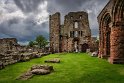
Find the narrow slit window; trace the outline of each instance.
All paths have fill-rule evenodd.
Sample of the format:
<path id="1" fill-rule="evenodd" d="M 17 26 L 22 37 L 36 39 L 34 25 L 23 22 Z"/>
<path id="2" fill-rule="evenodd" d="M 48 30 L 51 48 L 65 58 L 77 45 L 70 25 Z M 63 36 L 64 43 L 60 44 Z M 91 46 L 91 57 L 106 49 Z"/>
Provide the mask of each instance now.
<path id="1" fill-rule="evenodd" d="M 73 30 L 73 36 L 74 38 L 74 34 L 75 34 Z"/>
<path id="2" fill-rule="evenodd" d="M 75 28 L 78 28 L 78 22 L 75 22 L 74 26 L 75 24 Z"/>
<path id="3" fill-rule="evenodd" d="M 78 31 L 75 31 L 75 37 L 78 37 Z"/>
<path id="4" fill-rule="evenodd" d="M 81 38 L 83 35 L 83 31 L 81 31 Z"/>
<path id="5" fill-rule="evenodd" d="M 74 32 L 70 31 L 70 37 L 73 37 L 73 33 Z"/>
<path id="6" fill-rule="evenodd" d="M 78 31 L 78 35 L 80 36 L 80 31 Z"/>
<path id="7" fill-rule="evenodd" d="M 71 16 L 71 19 L 73 19 L 73 16 Z"/>
<path id="8" fill-rule="evenodd" d="M 80 19 L 82 19 L 82 16 L 80 14 Z"/>

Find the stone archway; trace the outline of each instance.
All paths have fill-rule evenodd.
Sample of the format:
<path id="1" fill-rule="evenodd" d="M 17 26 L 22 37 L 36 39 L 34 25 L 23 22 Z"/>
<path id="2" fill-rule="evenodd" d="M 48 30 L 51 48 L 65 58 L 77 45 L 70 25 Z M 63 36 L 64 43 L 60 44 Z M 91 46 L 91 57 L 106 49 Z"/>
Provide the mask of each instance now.
<path id="1" fill-rule="evenodd" d="M 103 58 L 106 58 L 110 56 L 110 41 L 111 27 L 110 28 L 111 21 L 111 17 L 109 13 L 107 13 L 104 18 L 103 23 L 103 27 L 105 31 L 104 32 L 104 41 L 105 39 L 104 44 L 104 53 L 105 57 Z"/>
<path id="2" fill-rule="evenodd" d="M 99 57 L 103 58 L 105 57 L 109 57 L 106 55 L 110 55 L 109 60 L 110 63 L 124 63 L 124 0 L 110 0 L 99 15 L 98 18 L 100 34 L 99 33 L 100 38 L 99 49 Z"/>
<path id="3" fill-rule="evenodd" d="M 108 58 L 110 55 L 110 39 L 111 29 L 111 25 L 110 27 L 111 23 L 111 18 L 110 13 L 106 12 L 105 12 L 101 19 L 100 26 L 100 41 L 99 45 L 100 43 L 99 48 L 99 57 L 102 58 Z"/>
<path id="4" fill-rule="evenodd" d="M 112 18 L 113 22 L 113 27 L 111 29 L 111 54 L 109 60 L 110 63 L 124 63 L 124 0 L 116 0 L 112 10 L 112 12 L 113 18 L 112 16 L 113 20 Z"/>
<path id="5" fill-rule="evenodd" d="M 81 45 L 81 52 L 86 52 L 87 49 L 89 49 L 89 45 L 85 43 Z"/>

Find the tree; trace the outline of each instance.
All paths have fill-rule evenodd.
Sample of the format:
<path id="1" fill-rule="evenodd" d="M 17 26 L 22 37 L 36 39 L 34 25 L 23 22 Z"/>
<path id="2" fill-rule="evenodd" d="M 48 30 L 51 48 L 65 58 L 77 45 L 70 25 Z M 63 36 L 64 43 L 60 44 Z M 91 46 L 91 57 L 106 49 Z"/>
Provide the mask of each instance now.
<path id="1" fill-rule="evenodd" d="M 44 48 L 48 43 L 46 39 L 41 35 L 39 35 L 38 37 L 37 35 L 35 42 L 36 40 L 37 45 L 41 48 L 43 47 Z"/>
<path id="2" fill-rule="evenodd" d="M 34 42 L 32 41 L 30 41 L 28 45 L 29 47 L 33 47 L 34 46 Z"/>

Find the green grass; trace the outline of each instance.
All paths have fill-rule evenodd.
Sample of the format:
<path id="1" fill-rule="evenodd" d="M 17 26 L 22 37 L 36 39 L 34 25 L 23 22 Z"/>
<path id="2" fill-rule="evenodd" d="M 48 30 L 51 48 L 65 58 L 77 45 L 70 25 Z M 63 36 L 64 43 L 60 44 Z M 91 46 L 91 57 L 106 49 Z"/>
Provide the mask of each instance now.
<path id="1" fill-rule="evenodd" d="M 124 65 L 115 64 L 111 64 L 106 61 L 108 60 L 98 59 L 100 58 L 91 57 L 88 55 L 84 53 L 63 53 L 61 54 L 51 54 L 47 56 L 41 58 L 33 59 L 27 62 L 15 63 L 17 64 L 10 65 L 5 68 L 6 69 L 0 70 L 0 83 L 124 83 Z M 16 80 L 16 78 L 24 72 L 28 70 L 32 65 L 39 64 L 47 64 L 43 61 L 49 59 L 57 57 L 58 57 L 61 59 L 61 63 L 56 63 L 58 64 L 52 63 L 46 63 L 55 67 L 54 68 L 55 71 L 48 75 L 44 75 L 40 76 L 40 75 L 35 76 L 32 78 L 28 80 L 24 81 L 20 80 Z"/>

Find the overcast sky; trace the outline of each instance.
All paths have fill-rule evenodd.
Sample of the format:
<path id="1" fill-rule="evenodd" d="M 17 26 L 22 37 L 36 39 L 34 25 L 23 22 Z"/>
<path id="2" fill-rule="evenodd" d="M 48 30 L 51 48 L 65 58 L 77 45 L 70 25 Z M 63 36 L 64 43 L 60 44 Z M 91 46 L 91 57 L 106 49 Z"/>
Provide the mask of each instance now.
<path id="1" fill-rule="evenodd" d="M 60 12 L 61 14 L 62 21 L 64 17 L 64 15 L 68 14 L 68 12 L 84 11 L 88 12 L 89 16 L 89 19 L 90 27 L 92 31 L 92 36 L 98 36 L 98 28 L 97 17 L 101 10 L 102 10 L 109 0 L 0 0 L 0 38 L 17 38 L 20 44 L 25 44 L 29 41 L 34 40 L 36 36 L 41 34 L 42 35 L 49 39 L 49 15 L 54 13 L 56 12 Z"/>

